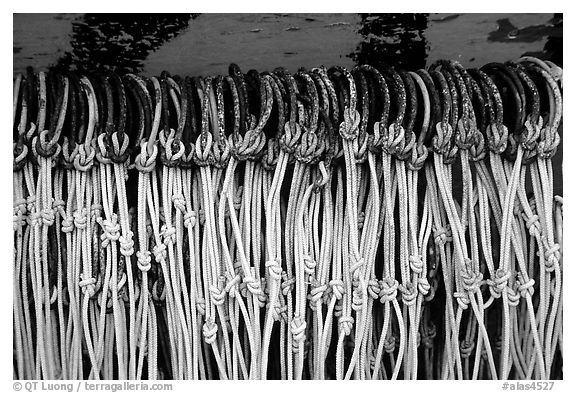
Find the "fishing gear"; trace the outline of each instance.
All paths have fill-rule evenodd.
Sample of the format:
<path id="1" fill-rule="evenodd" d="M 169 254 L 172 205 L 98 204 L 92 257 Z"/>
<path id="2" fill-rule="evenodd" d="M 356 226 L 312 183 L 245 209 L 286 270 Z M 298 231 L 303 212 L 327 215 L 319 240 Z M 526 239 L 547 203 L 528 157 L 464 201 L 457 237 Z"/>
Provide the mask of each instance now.
<path id="1" fill-rule="evenodd" d="M 559 147 L 562 116 L 562 70 L 552 63 L 525 56 L 513 62 L 490 63 L 478 69 L 466 69 L 456 61 L 439 60 L 426 69 L 409 72 L 389 66 L 319 67 L 290 73 L 282 67 L 267 73 L 230 66 L 228 75 L 199 77 L 163 74 L 156 76 L 35 72 L 31 69 L 13 79 L 13 257 L 14 374 L 17 379 L 542 379 L 562 378 L 563 347 L 563 198 L 554 194 L 554 156 Z"/>

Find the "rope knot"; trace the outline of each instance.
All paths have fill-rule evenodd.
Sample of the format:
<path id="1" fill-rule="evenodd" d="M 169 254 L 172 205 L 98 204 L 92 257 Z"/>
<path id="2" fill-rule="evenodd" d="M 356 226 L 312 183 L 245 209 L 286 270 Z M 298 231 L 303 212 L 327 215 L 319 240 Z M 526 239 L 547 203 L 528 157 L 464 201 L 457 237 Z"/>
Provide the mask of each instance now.
<path id="1" fill-rule="evenodd" d="M 224 304 L 226 293 L 224 289 L 223 282 L 222 283 L 220 279 L 217 285 L 210 285 L 209 289 L 211 297 L 212 303 L 217 306 Z"/>
<path id="2" fill-rule="evenodd" d="M 472 265 L 472 261 L 470 259 L 466 259 L 464 268 L 461 271 L 461 277 L 463 282 L 463 286 L 464 290 L 470 293 L 475 293 L 479 288 L 480 284 L 482 280 L 482 274 L 478 272 L 475 272 Z"/>
<path id="3" fill-rule="evenodd" d="M 547 249 L 544 254 L 545 260 L 545 267 L 546 271 L 550 273 L 554 271 L 558 265 L 561 257 L 560 250 L 560 246 L 557 242 L 551 246 L 547 247 Z"/>
<path id="4" fill-rule="evenodd" d="M 354 157 L 354 161 L 358 164 L 362 164 L 362 163 L 366 162 L 367 158 L 368 147 L 372 136 L 365 133 L 359 135 L 358 138 L 353 141 L 352 146 L 353 153 Z"/>
<path id="5" fill-rule="evenodd" d="M 287 321 L 287 306 L 285 305 L 281 305 L 279 301 L 277 301 L 274 306 L 274 307 L 271 311 L 273 320 L 276 321 L 281 321 L 279 320 Z M 267 307 L 269 307 L 271 303 L 268 303 Z"/>
<path id="6" fill-rule="evenodd" d="M 418 291 L 424 296 L 426 296 L 430 291 L 431 286 L 429 283 L 427 278 L 425 277 L 420 277 L 418 280 L 418 285 L 417 283 Z"/>
<path id="7" fill-rule="evenodd" d="M 150 270 L 151 262 L 151 255 L 150 251 L 146 250 L 141 250 L 136 253 L 137 259 L 137 263 L 140 270 L 140 271 L 144 272 L 148 272 Z"/>
<path id="8" fill-rule="evenodd" d="M 202 316 L 205 316 L 206 314 L 206 302 L 204 298 L 200 298 L 196 300 L 196 309 L 198 313 Z"/>
<path id="9" fill-rule="evenodd" d="M 253 296 L 257 297 L 261 295 L 262 293 L 261 280 L 255 277 L 254 278 L 254 272 L 252 272 L 253 275 L 250 277 L 245 277 L 243 281 L 246 284 L 248 289 Z M 255 268 L 251 268 L 252 271 Z"/>
<path id="10" fill-rule="evenodd" d="M 239 211 L 241 207 L 242 203 L 242 197 L 244 186 L 239 186 L 234 196 L 233 201 L 233 208 L 237 211 Z"/>
<path id="11" fill-rule="evenodd" d="M 522 207 L 518 201 L 515 201 L 514 205 L 513 206 L 513 214 L 516 216 L 520 217 L 522 214 Z"/>
<path id="12" fill-rule="evenodd" d="M 484 159 L 486 155 L 485 142 L 485 138 L 481 132 L 476 132 L 473 139 L 473 143 L 469 149 L 470 153 L 470 160 L 474 162 L 478 162 Z"/>
<path id="13" fill-rule="evenodd" d="M 211 133 L 207 132 L 203 132 L 200 136 L 196 142 L 195 147 L 195 151 L 194 162 L 199 166 L 207 166 L 211 164 L 213 160 L 212 152 L 212 148 L 213 138 Z"/>
<path id="14" fill-rule="evenodd" d="M 211 344 L 215 342 L 217 337 L 218 327 L 216 323 L 212 321 L 206 321 L 203 326 L 203 333 L 204 339 L 207 344 Z"/>
<path id="15" fill-rule="evenodd" d="M 519 302 L 521 296 L 519 290 L 518 292 L 517 288 L 516 282 L 513 287 L 507 287 L 508 299 L 508 303 L 510 307 L 514 307 L 518 306 Z"/>
<path id="16" fill-rule="evenodd" d="M 254 159 L 263 148 L 266 142 L 265 135 L 261 131 L 254 129 L 249 129 L 243 137 L 239 135 L 234 136 L 234 134 L 231 135 L 232 138 L 236 138 L 236 140 L 233 139 L 231 143 L 232 147 L 232 154 L 239 160 Z"/>
<path id="17" fill-rule="evenodd" d="M 475 344 L 473 340 L 466 339 L 460 342 L 460 353 L 462 358 L 464 359 L 469 358 L 472 353 L 475 346 Z"/>
<path id="18" fill-rule="evenodd" d="M 348 107 L 344 109 L 343 114 L 344 119 L 339 128 L 339 132 L 341 137 L 346 140 L 353 140 L 357 138 L 359 132 L 360 114 L 356 109 Z"/>
<path id="19" fill-rule="evenodd" d="M 368 149 L 376 155 L 382 147 L 383 143 L 383 135 L 386 134 L 385 125 L 376 120 L 373 126 L 373 134 L 368 136 Z"/>
<path id="20" fill-rule="evenodd" d="M 231 297 L 235 297 L 238 292 L 238 285 L 241 281 L 241 279 L 240 275 L 236 274 L 233 277 L 231 273 L 227 272 L 227 282 L 225 288 L 224 287 L 225 292 L 229 293 Z"/>
<path id="21" fill-rule="evenodd" d="M 426 160 L 428 156 L 428 149 L 425 145 L 421 144 L 417 144 L 411 151 L 410 159 L 408 162 L 408 168 L 412 170 L 417 171 L 423 167 Z"/>
<path id="22" fill-rule="evenodd" d="M 300 138 L 301 134 L 301 128 L 299 124 L 293 121 L 285 122 L 284 129 L 284 133 L 280 139 L 280 146 L 282 150 L 288 154 L 292 154 L 294 151 L 297 143 Z"/>
<path id="23" fill-rule="evenodd" d="M 206 219 L 206 215 L 204 209 L 199 209 L 198 212 L 198 220 L 201 226 L 204 226 Z"/>
<path id="24" fill-rule="evenodd" d="M 26 210 L 29 212 L 33 212 L 35 211 L 36 199 L 35 195 L 31 195 L 26 198 Z"/>
<path id="25" fill-rule="evenodd" d="M 16 208 L 13 217 L 13 230 L 16 231 L 20 228 L 24 227 L 27 223 L 27 217 L 20 209 Z"/>
<path id="26" fill-rule="evenodd" d="M 435 152 L 439 154 L 445 155 L 449 152 L 450 148 L 450 144 L 453 132 L 453 130 L 450 124 L 445 122 L 438 122 L 436 125 L 436 134 L 432 140 L 432 147 Z"/>
<path id="27" fill-rule="evenodd" d="M 13 230 L 16 231 L 26 225 L 26 221 L 23 214 L 19 211 L 18 212 L 18 213 L 13 215 Z"/>
<path id="28" fill-rule="evenodd" d="M 61 223 L 61 229 L 63 233 L 71 233 L 74 229 L 74 221 L 72 216 L 70 215 L 65 215 Z"/>
<path id="29" fill-rule="evenodd" d="M 539 216 L 535 214 L 533 214 L 529 217 L 525 216 L 526 224 L 527 227 L 529 231 L 530 235 L 538 239 L 541 235 L 541 226 L 539 218 Z"/>
<path id="30" fill-rule="evenodd" d="M 517 278 L 517 288 L 520 294 L 520 296 L 526 298 L 529 294 L 531 297 L 534 293 L 534 288 L 535 283 L 534 279 L 530 278 L 527 277 L 520 273 L 518 273 Z"/>
<path id="31" fill-rule="evenodd" d="M 265 307 L 266 303 L 267 305 L 268 297 L 266 285 L 266 281 L 265 278 L 261 277 L 259 281 L 260 281 L 260 286 L 261 290 L 257 295 L 258 304 L 260 308 Z"/>
<path id="32" fill-rule="evenodd" d="M 91 217 L 93 217 L 97 222 L 97 220 L 101 215 L 102 209 L 103 209 L 102 205 L 97 203 L 93 203 L 91 206 L 90 211 Z"/>
<path id="33" fill-rule="evenodd" d="M 110 284 L 111 288 L 113 291 L 117 291 L 118 295 L 118 299 L 121 299 L 123 294 L 125 285 L 127 282 L 127 277 L 126 273 L 122 273 L 120 277 L 117 282 L 113 282 L 113 280 Z"/>
<path id="34" fill-rule="evenodd" d="M 43 208 L 41 212 L 42 221 L 44 225 L 48 226 L 52 226 L 54 223 L 55 216 L 54 211 L 52 208 Z"/>
<path id="35" fill-rule="evenodd" d="M 388 128 L 383 134 L 383 149 L 386 153 L 391 154 L 396 154 L 403 150 L 404 146 L 405 138 L 405 131 L 401 124 L 391 123 Z"/>
<path id="36" fill-rule="evenodd" d="M 92 298 L 95 294 L 95 288 L 96 280 L 94 277 L 90 277 L 86 274 L 82 274 L 81 277 L 83 279 L 79 282 L 79 286 L 84 294 L 90 298 Z"/>
<path id="37" fill-rule="evenodd" d="M 528 151 L 531 151 L 535 149 L 539 138 L 541 133 L 541 125 L 543 121 L 540 116 L 537 122 L 534 118 L 528 117 L 525 122 L 520 138 L 521 143 L 523 148 Z"/>
<path id="38" fill-rule="evenodd" d="M 540 157 L 544 159 L 548 159 L 552 157 L 556 152 L 557 148 L 560 143 L 560 137 L 557 131 L 552 133 L 551 127 L 547 126 L 543 128 L 542 133 L 544 136 L 538 144 L 538 153 Z"/>
<path id="39" fill-rule="evenodd" d="M 56 301 L 58 297 L 58 294 L 56 286 L 52 287 L 51 295 L 50 293 L 50 289 L 43 286 L 41 289 L 40 293 L 44 293 L 47 291 L 48 293 L 46 297 L 49 301 L 50 305 L 53 305 Z"/>
<path id="40" fill-rule="evenodd" d="M 424 264 L 423 261 L 423 257 L 420 255 L 410 255 L 409 258 L 409 264 L 410 268 L 414 273 L 419 275 L 423 272 L 423 268 Z"/>
<path id="41" fill-rule="evenodd" d="M 26 199 L 22 198 L 16 199 L 13 204 L 14 214 L 17 214 L 26 215 L 27 211 L 27 203 Z"/>
<path id="42" fill-rule="evenodd" d="M 152 146 L 152 153 L 148 155 L 147 145 L 148 147 L 148 141 L 144 139 L 141 143 L 141 152 L 137 156 L 135 160 L 135 166 L 138 171 L 144 173 L 149 173 L 153 171 L 155 167 L 158 153 L 158 148 L 156 142 Z"/>
<path id="43" fill-rule="evenodd" d="M 86 172 L 91 168 L 93 164 L 93 160 L 95 156 L 96 152 L 92 145 L 90 143 L 86 142 L 79 145 L 77 153 L 74 158 L 74 166 L 76 170 Z"/>
<path id="44" fill-rule="evenodd" d="M 336 302 L 334 309 L 334 316 L 335 318 L 339 318 L 342 317 L 343 313 L 343 306 L 341 302 L 337 303 Z"/>
<path id="45" fill-rule="evenodd" d="M 346 316 L 344 315 L 340 317 L 338 322 L 339 326 L 339 331 L 344 333 L 345 336 L 351 335 L 350 334 L 353 326 L 354 318 L 350 316 Z"/>
<path id="46" fill-rule="evenodd" d="M 386 353 L 392 354 L 395 351 L 396 347 L 396 337 L 392 335 L 388 335 L 385 339 L 384 344 L 384 348 Z"/>
<path id="47" fill-rule="evenodd" d="M 27 145 L 23 143 L 13 143 L 13 169 L 17 171 L 23 168 L 25 161 L 29 151 Z"/>
<path id="48" fill-rule="evenodd" d="M 120 251 L 122 255 L 126 258 L 130 258 L 130 256 L 134 254 L 134 243 L 133 238 L 132 240 L 133 235 L 132 231 L 128 231 L 125 236 L 121 236 L 119 237 L 120 247 Z"/>
<path id="49" fill-rule="evenodd" d="M 64 200 L 62 199 L 54 199 L 53 203 L 52 204 L 52 209 L 56 212 L 61 213 L 59 214 L 64 214 L 64 208 L 66 204 Z M 17 206 L 24 215 L 26 213 L 26 209 L 25 200 L 21 199 L 22 200 L 16 201 L 18 202 Z"/>
<path id="50" fill-rule="evenodd" d="M 165 261 L 166 257 L 166 245 L 159 243 L 161 244 L 157 244 L 153 247 L 152 252 L 154 255 L 155 260 L 157 263 L 161 263 Z"/>
<path id="51" fill-rule="evenodd" d="M 502 333 L 500 332 L 496 338 L 495 343 L 495 347 L 496 351 L 501 351 L 502 349 L 503 340 L 502 337 Z"/>
<path id="52" fill-rule="evenodd" d="M 434 347 L 434 338 L 435 338 L 437 334 L 436 327 L 433 323 L 431 325 L 423 329 L 425 334 L 422 337 L 422 343 L 425 348 L 430 349 Z"/>
<path id="53" fill-rule="evenodd" d="M 127 134 L 115 131 L 115 132 L 111 134 L 112 151 L 111 158 L 115 163 L 121 163 L 125 162 L 128 157 L 128 152 L 129 138 Z"/>
<path id="54" fill-rule="evenodd" d="M 310 275 L 313 275 L 316 267 L 317 263 L 314 259 L 310 254 L 306 253 L 303 257 L 304 267 L 305 272 Z"/>
<path id="55" fill-rule="evenodd" d="M 186 148 L 181 140 L 175 138 L 176 134 L 174 130 L 170 129 L 168 136 L 166 136 L 166 129 L 161 134 L 160 143 L 163 148 L 161 155 L 161 160 L 164 165 L 168 167 L 175 167 L 181 163 L 184 156 L 186 152 Z"/>
<path id="56" fill-rule="evenodd" d="M 311 301 L 310 306 L 315 308 L 317 303 L 322 300 L 323 297 L 325 292 L 328 288 L 328 285 L 324 284 L 322 284 L 318 281 L 313 279 L 312 283 L 312 287 L 309 294 L 308 299 Z"/>
<path id="57" fill-rule="evenodd" d="M 161 235 L 163 239 L 163 243 L 167 246 L 170 244 L 175 244 L 176 242 L 176 228 L 173 226 L 168 224 L 164 224 L 161 228 Z"/>
<path id="58" fill-rule="evenodd" d="M 478 132 L 477 128 L 469 115 L 465 113 L 463 117 L 457 121 L 457 131 L 456 135 L 455 142 L 458 147 L 463 150 L 468 150 L 473 145 L 474 141 L 474 137 Z"/>
<path id="59" fill-rule="evenodd" d="M 283 323 L 287 323 L 288 320 L 287 307 L 286 305 L 281 305 L 277 303 L 275 306 L 276 312 L 282 319 Z"/>
<path id="60" fill-rule="evenodd" d="M 508 131 L 507 127 L 503 124 L 492 124 L 487 127 L 488 143 L 489 149 L 496 154 L 500 155 L 506 150 L 508 141 Z"/>
<path id="61" fill-rule="evenodd" d="M 449 228 L 443 227 L 439 227 L 434 230 L 434 239 L 436 244 L 440 247 L 444 245 L 448 242 L 452 241 L 451 229 L 448 227 Z"/>
<path id="62" fill-rule="evenodd" d="M 407 133 L 403 129 L 404 139 L 397 146 L 395 150 L 395 154 L 398 160 L 406 161 L 410 158 L 416 142 L 416 138 L 413 130 Z"/>
<path id="63" fill-rule="evenodd" d="M 367 286 L 367 291 L 369 295 L 373 300 L 378 299 L 380 291 L 380 284 L 376 278 L 373 278 L 368 281 Z"/>
<path id="64" fill-rule="evenodd" d="M 299 352 L 299 344 L 305 340 L 306 323 L 301 315 L 296 314 L 292 320 L 290 326 L 290 331 L 292 335 L 292 345 L 294 354 Z"/>
<path id="65" fill-rule="evenodd" d="M 181 158 L 179 163 L 181 168 L 184 169 L 191 169 L 194 163 L 195 149 L 195 145 L 193 142 L 189 142 L 184 144 L 185 151 Z"/>
<path id="66" fill-rule="evenodd" d="M 234 272 L 237 274 L 240 274 L 242 271 L 243 273 L 243 266 L 242 261 L 236 258 L 233 263 Z"/>
<path id="67" fill-rule="evenodd" d="M 319 139 L 315 132 L 307 130 L 302 134 L 300 143 L 297 147 L 294 154 L 295 158 L 300 162 L 309 164 L 315 161 L 324 149 L 324 145 Z"/>
<path id="68" fill-rule="evenodd" d="M 351 259 L 353 260 L 353 264 L 350 267 L 350 272 L 352 275 L 354 279 L 358 279 L 360 277 L 361 269 L 365 262 L 363 257 L 357 257 L 353 254 L 351 254 Z"/>
<path id="69" fill-rule="evenodd" d="M 229 140 L 223 137 L 222 139 L 215 143 L 213 143 L 212 150 L 212 154 L 214 162 L 214 166 L 219 169 L 223 168 L 227 165 L 230 155 L 231 150 Z"/>
<path id="70" fill-rule="evenodd" d="M 176 209 L 177 209 L 184 214 L 186 210 L 185 200 L 182 194 L 180 193 L 172 195 L 171 199 Z"/>
<path id="71" fill-rule="evenodd" d="M 425 301 L 429 302 L 433 300 L 435 296 L 436 292 L 438 288 L 439 281 L 437 277 L 432 277 L 432 281 L 428 283 L 430 283 L 430 289 L 429 287 L 428 293 L 425 297 Z"/>
<path id="72" fill-rule="evenodd" d="M 281 279 L 282 269 L 279 258 L 275 258 L 270 260 L 266 261 L 265 265 L 268 270 L 269 274 L 272 279 L 277 281 Z"/>
<path id="73" fill-rule="evenodd" d="M 184 214 L 184 224 L 187 229 L 190 230 L 195 227 L 197 218 L 197 214 L 196 211 L 191 211 Z"/>
<path id="74" fill-rule="evenodd" d="M 60 146 L 58 145 L 57 140 L 53 138 L 49 140 L 48 138 L 49 130 L 44 130 L 40 132 L 41 133 L 32 140 L 32 146 L 34 155 L 39 155 L 45 158 L 53 157 L 58 154 L 60 150 Z"/>
<path id="75" fill-rule="evenodd" d="M 163 280 L 161 283 L 161 279 L 157 279 L 154 283 L 152 287 L 152 292 L 151 290 L 153 300 L 158 303 L 164 301 L 166 297 L 166 287 L 163 283 Z"/>
<path id="76" fill-rule="evenodd" d="M 269 139 L 267 143 L 267 147 L 266 151 L 262 157 L 261 163 L 264 169 L 270 171 L 274 171 L 278 160 L 279 150 L 279 143 L 277 139 L 273 138 L 274 139 Z"/>
<path id="77" fill-rule="evenodd" d="M 363 290 L 358 279 L 354 279 L 356 280 L 353 280 L 352 303 L 352 309 L 357 312 L 361 311 L 363 307 L 363 305 L 364 295 L 365 295 Z"/>
<path id="78" fill-rule="evenodd" d="M 408 282 L 407 284 L 401 284 L 397 287 L 401 293 L 403 302 L 406 306 L 411 306 L 415 304 L 417 297 L 418 293 L 417 289 L 412 282 Z"/>
<path id="79" fill-rule="evenodd" d="M 260 155 L 263 149 L 266 144 L 266 136 L 261 129 L 254 129 L 248 131 L 244 139 L 249 141 L 249 148 L 245 153 L 248 159 L 255 159 L 259 155 Z"/>
<path id="80" fill-rule="evenodd" d="M 455 292 L 453 295 L 457 302 L 459 306 L 462 310 L 466 310 L 467 309 L 470 302 L 470 300 L 468 292 Z"/>
<path id="81" fill-rule="evenodd" d="M 282 273 L 282 277 L 283 281 L 281 285 L 282 293 L 285 297 L 289 294 L 288 293 L 292 292 L 294 284 L 295 284 L 295 277 L 288 277 L 287 273 L 284 270 Z"/>
<path id="82" fill-rule="evenodd" d="M 397 294 L 399 285 L 398 281 L 391 277 L 387 277 L 380 281 L 380 290 L 379 294 L 380 298 L 380 302 L 383 303 L 391 301 L 397 298 Z"/>
<path id="83" fill-rule="evenodd" d="M 329 179 L 329 175 L 327 170 L 326 167 L 325 161 L 320 161 L 318 164 L 318 171 L 320 172 L 314 183 L 314 187 L 313 189 L 315 193 L 317 193 L 328 183 Z"/>
<path id="84" fill-rule="evenodd" d="M 86 228 L 87 222 L 87 210 L 86 208 L 82 208 L 77 210 L 73 213 L 74 219 L 74 223 L 75 227 L 82 230 Z"/>
<path id="85" fill-rule="evenodd" d="M 96 155 L 96 159 L 102 164 L 109 164 L 112 162 L 109 156 L 108 149 L 109 144 L 108 143 L 108 137 L 106 133 L 101 133 L 96 139 L 97 150 Z"/>
<path id="86" fill-rule="evenodd" d="M 332 294 L 337 300 L 341 300 L 345 292 L 344 288 L 344 284 L 342 280 L 338 279 L 334 279 L 329 282 L 329 287 Z"/>
<path id="87" fill-rule="evenodd" d="M 489 290 L 493 298 L 500 298 L 502 293 L 508 285 L 508 281 L 511 276 L 511 273 L 504 270 L 500 268 L 494 272 L 493 278 L 488 279 L 487 283 L 489 286 Z"/>
<path id="88" fill-rule="evenodd" d="M 29 225 L 33 227 L 40 226 L 42 221 L 41 213 L 33 212 L 32 213 L 28 215 Z"/>
<path id="89" fill-rule="evenodd" d="M 358 229 L 362 229 L 364 227 L 365 217 L 365 213 L 364 211 L 360 211 L 358 215 Z"/>

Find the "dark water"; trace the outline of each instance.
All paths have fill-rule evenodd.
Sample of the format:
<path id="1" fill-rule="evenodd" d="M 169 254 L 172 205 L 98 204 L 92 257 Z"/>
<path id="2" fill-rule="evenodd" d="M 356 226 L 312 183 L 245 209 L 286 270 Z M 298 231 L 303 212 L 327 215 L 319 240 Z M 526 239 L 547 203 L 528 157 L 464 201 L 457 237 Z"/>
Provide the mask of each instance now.
<path id="1" fill-rule="evenodd" d="M 480 66 L 489 61 L 504 61 L 528 53 L 562 64 L 562 14 L 157 14 L 14 14 L 14 72 L 22 71 L 29 65 L 45 69 L 111 70 L 155 74 L 165 69 L 173 73 L 192 74 L 222 73 L 231 61 L 243 68 L 272 69 L 281 65 L 293 71 L 300 67 L 340 64 L 348 67 L 356 63 L 388 63 L 411 69 L 423 68 L 429 62 L 441 58 L 457 59 L 467 66 Z"/>
<path id="2" fill-rule="evenodd" d="M 147 55 L 156 50 L 164 43 L 174 38 L 187 27 L 189 23 L 195 16 L 183 14 L 145 15 L 117 14 L 88 14 L 72 22 L 72 32 L 70 42 L 72 49 L 59 58 L 54 68 L 59 69 L 68 69 L 73 68 L 92 71 L 106 69 L 134 72 L 140 72 Z"/>
<path id="3" fill-rule="evenodd" d="M 563 63 L 562 43 L 563 39 L 562 14 L 156 14 L 14 14 L 13 72 L 23 72 L 28 65 L 38 69 L 74 69 L 82 71 L 110 70 L 158 75 L 164 70 L 183 75 L 226 74 L 228 65 L 234 61 L 244 70 L 255 69 L 262 71 L 282 66 L 292 72 L 304 67 L 340 65 L 351 67 L 359 63 L 397 65 L 406 69 L 419 69 L 442 57 L 457 60 L 467 67 L 478 67 L 493 61 L 502 62 L 528 54 L 553 61 L 559 65 Z M 557 173 L 555 191 L 561 193 L 561 173 L 562 151 L 561 147 L 554 160 Z"/>

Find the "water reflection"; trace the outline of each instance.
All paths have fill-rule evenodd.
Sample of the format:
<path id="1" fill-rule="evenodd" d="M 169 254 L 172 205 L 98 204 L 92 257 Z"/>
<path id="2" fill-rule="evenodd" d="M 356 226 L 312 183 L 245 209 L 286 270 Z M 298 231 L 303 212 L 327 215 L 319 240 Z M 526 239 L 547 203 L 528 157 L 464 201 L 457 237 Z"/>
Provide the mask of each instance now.
<path id="1" fill-rule="evenodd" d="M 120 72 L 140 72 L 143 67 L 143 62 L 149 54 L 157 49 L 167 41 L 174 38 L 188 26 L 189 21 L 197 16 L 197 14 L 86 14 L 79 20 L 73 22 L 71 41 L 72 50 L 64 54 L 59 60 L 55 68 L 63 70 L 72 69 L 83 71 L 93 71 L 112 70 Z"/>
<path id="2" fill-rule="evenodd" d="M 353 53 L 349 55 L 357 64 L 379 65 L 383 62 L 409 70 L 413 70 L 425 67 L 429 48 L 424 32 L 428 26 L 429 14 L 404 14 L 360 14 L 361 20 L 361 26 L 358 32 L 363 38 Z"/>
<path id="3" fill-rule="evenodd" d="M 542 51 L 526 53 L 529 55 L 535 56 L 542 59 L 549 60 L 563 68 L 563 13 L 556 13 L 553 18 L 549 21 L 544 30 L 545 34 L 549 34 L 546 40 L 546 42 Z"/>

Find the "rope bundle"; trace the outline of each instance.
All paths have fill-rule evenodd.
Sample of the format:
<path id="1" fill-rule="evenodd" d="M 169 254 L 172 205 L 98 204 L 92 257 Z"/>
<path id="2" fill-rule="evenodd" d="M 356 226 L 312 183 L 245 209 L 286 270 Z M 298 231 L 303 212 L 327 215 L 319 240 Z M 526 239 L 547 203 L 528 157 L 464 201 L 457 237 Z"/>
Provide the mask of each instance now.
<path id="1" fill-rule="evenodd" d="M 552 158 L 559 144 L 558 128 L 562 117 L 561 68 L 529 57 L 467 70 L 455 61 L 439 61 L 426 70 L 407 72 L 388 67 L 359 66 L 350 71 L 340 67 L 305 70 L 243 73 L 233 64 L 227 77 L 178 77 L 164 73 L 159 77 L 33 73 L 17 76 L 14 83 L 14 328 L 14 377 L 22 379 L 490 379 L 548 379 L 562 376 L 562 198 L 553 194 Z"/>

